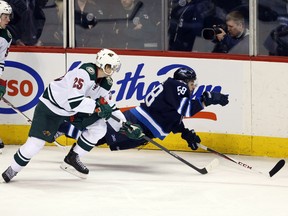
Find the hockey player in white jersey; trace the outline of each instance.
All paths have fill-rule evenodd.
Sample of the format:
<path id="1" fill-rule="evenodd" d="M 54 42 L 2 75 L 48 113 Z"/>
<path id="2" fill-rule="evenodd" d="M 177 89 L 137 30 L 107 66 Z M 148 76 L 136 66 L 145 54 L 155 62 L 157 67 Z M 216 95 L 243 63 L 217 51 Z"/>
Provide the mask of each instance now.
<path id="1" fill-rule="evenodd" d="M 81 134 L 77 141 L 76 145 L 72 147 L 61 166 L 62 169 L 81 178 L 86 178 L 89 172 L 88 168 L 79 159 L 90 151 L 106 133 L 107 129 L 106 119 L 116 131 L 122 130 L 128 137 L 137 139 L 141 137 L 142 133 L 141 128 L 133 125 L 133 129 L 127 128 L 123 128 L 121 124 L 110 119 L 111 113 L 126 122 L 126 119 L 120 110 L 118 110 L 110 98 L 110 92 L 113 82 L 111 75 L 115 72 L 119 72 L 121 64 L 119 56 L 111 50 L 103 49 L 96 54 L 96 63 L 85 63 L 74 69 L 68 72 L 62 77 L 51 82 L 45 90 L 38 103 L 35 110 L 31 127 L 29 132 L 29 136 L 25 144 L 21 146 L 15 154 L 11 164 L 2 175 L 5 182 L 9 182 L 21 169 L 27 165 L 33 156 L 37 154 L 42 149 L 46 142 L 53 142 L 58 129 L 61 124 L 72 116 L 79 112 L 89 114 L 95 113 L 97 118 L 92 121 Z M 105 99 L 108 103 L 102 103 Z"/>
<path id="2" fill-rule="evenodd" d="M 6 30 L 6 28 L 10 21 L 10 17 L 12 13 L 12 9 L 11 7 L 7 2 L 0 0 L 0 100 L 6 92 L 6 85 L 7 81 L 3 79 L 2 78 L 3 73 L 5 64 L 5 60 L 8 54 L 10 45 L 11 45 L 12 37 L 12 36 L 7 28 Z M 4 143 L 0 137 L 0 154 L 1 154 L 4 147 Z"/>

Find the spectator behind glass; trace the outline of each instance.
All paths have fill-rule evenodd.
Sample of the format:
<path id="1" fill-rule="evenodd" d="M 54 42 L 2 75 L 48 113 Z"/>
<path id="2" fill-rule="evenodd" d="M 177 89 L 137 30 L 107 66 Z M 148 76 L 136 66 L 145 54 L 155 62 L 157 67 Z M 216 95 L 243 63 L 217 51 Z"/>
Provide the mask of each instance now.
<path id="1" fill-rule="evenodd" d="M 279 24 L 276 28 L 272 30 L 267 38 L 264 43 L 264 47 L 269 51 L 269 55 L 286 56 L 288 56 L 288 16 L 286 17 L 280 17 L 278 18 Z"/>
<path id="2" fill-rule="evenodd" d="M 46 18 L 45 27 L 44 25 L 43 32 L 40 39 L 43 45 L 46 46 L 63 46 L 63 0 L 49 0 L 49 1 L 43 11 L 44 11 Z"/>
<path id="3" fill-rule="evenodd" d="M 9 27 L 8 27 L 13 37 L 12 44 L 22 46 L 41 46 L 42 43 L 39 39 L 42 33 L 45 22 L 45 15 L 42 9 L 44 8 L 48 0 L 6 0 L 11 6 L 13 10 L 14 18 L 11 22 Z"/>
<path id="4" fill-rule="evenodd" d="M 173 7 L 171 11 L 169 27 L 168 31 L 169 39 L 169 50 L 182 51 L 192 51 L 194 43 L 196 36 L 201 36 L 201 32 L 205 25 L 205 20 L 211 18 L 209 17 L 214 16 L 215 10 L 214 5 L 211 0 L 179 0 L 178 2 L 172 1 Z"/>
<path id="5" fill-rule="evenodd" d="M 226 17 L 226 23 L 227 29 L 224 30 L 223 28 L 218 28 L 219 30 L 216 35 L 214 40 L 212 41 L 216 44 L 212 52 L 217 53 L 223 53 L 244 54 L 248 54 L 249 52 L 249 31 L 245 26 L 245 21 L 243 15 L 238 11 L 231 11 Z"/>
<path id="6" fill-rule="evenodd" d="M 156 8 L 159 9 L 158 15 L 159 16 L 155 15 L 155 10 L 153 15 L 149 14 L 151 11 L 150 7 L 154 7 L 154 4 L 149 4 L 146 0 L 141 1 L 129 0 L 120 0 L 121 5 L 120 8 L 118 6 L 114 8 L 116 9 L 111 16 L 111 20 L 115 19 L 112 33 L 114 40 L 111 42 L 115 42 L 111 46 L 115 48 L 132 49 L 142 49 L 155 50 L 160 49 L 161 44 L 159 34 L 160 36 L 160 27 L 161 23 L 159 22 L 161 14 L 161 8 Z"/>
<path id="7" fill-rule="evenodd" d="M 94 0 L 75 0 L 75 39 L 76 47 L 102 47 L 103 43 L 103 35 L 101 27 L 102 25 L 96 20 L 101 19 L 99 20 L 104 19 L 104 15 L 105 15 L 104 11 L 101 5 L 101 0 L 98 1 Z"/>
<path id="8" fill-rule="evenodd" d="M 275 12 L 277 15 L 276 22 L 274 22 L 269 26 L 274 26 L 269 31 L 268 35 L 265 39 L 263 43 L 265 48 L 268 52 L 269 55 L 284 56 L 288 56 L 288 0 L 282 0 L 284 1 L 279 1 L 273 2 L 274 4 L 273 5 L 269 4 L 268 6 L 270 6 L 271 10 L 275 10 Z M 266 30 L 265 26 L 262 25 L 261 31 Z M 261 1 L 261 3 L 265 3 L 265 1 Z"/>

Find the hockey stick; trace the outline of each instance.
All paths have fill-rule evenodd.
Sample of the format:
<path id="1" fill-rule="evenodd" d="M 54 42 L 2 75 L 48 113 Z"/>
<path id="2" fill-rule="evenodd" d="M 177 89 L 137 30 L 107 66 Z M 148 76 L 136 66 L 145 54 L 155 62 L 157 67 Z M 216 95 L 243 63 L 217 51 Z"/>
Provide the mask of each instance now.
<path id="1" fill-rule="evenodd" d="M 247 169 L 254 171 L 254 172 L 262 174 L 268 177 L 271 177 L 275 175 L 285 164 L 285 160 L 282 159 L 279 161 L 277 163 L 269 172 L 269 173 L 264 172 L 257 170 L 250 165 L 244 163 L 240 161 L 234 159 L 226 155 L 216 151 L 212 149 L 201 144 L 198 144 L 199 147 L 205 150 L 213 153 L 218 155 L 218 156 L 222 157 Z"/>
<path id="2" fill-rule="evenodd" d="M 170 151 L 166 148 L 150 138 L 145 135 L 143 135 L 142 138 L 149 142 L 153 144 L 164 151 L 180 161 L 185 164 L 192 168 L 198 172 L 202 174 L 206 174 L 212 170 L 213 168 L 217 166 L 219 162 L 216 158 L 212 161 L 205 167 L 203 168 L 199 168 L 190 163 L 182 158 L 178 155 Z M 120 123 L 125 127 L 131 128 L 132 127 L 125 122 L 124 122 L 118 118 L 116 116 L 112 115 L 111 118 Z"/>
<path id="3" fill-rule="evenodd" d="M 28 123 L 32 124 L 32 120 L 26 115 L 22 112 L 10 102 L 6 99 L 7 98 L 2 97 L 2 100 L 9 106 L 17 113 L 24 117 L 27 121 Z M 58 147 L 63 148 L 61 149 L 66 149 L 66 146 L 60 144 L 56 141 L 52 142 Z"/>

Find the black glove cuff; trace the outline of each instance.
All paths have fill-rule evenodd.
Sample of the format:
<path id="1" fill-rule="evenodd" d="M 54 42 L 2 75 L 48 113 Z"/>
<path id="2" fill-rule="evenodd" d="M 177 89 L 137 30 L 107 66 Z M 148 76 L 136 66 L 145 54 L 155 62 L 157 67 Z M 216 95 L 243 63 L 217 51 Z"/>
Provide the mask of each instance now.
<path id="1" fill-rule="evenodd" d="M 206 91 L 201 95 L 200 101 L 203 102 L 204 102 L 205 106 L 207 106 L 211 105 L 211 97 L 212 97 L 210 92 Z"/>
<path id="2" fill-rule="evenodd" d="M 195 135 L 195 131 L 192 129 L 190 130 L 188 129 L 186 127 L 182 133 L 182 136 L 181 134 L 182 139 L 188 140 L 192 138 L 190 137 L 195 137 L 192 135 Z"/>
<path id="3" fill-rule="evenodd" d="M 187 138 L 187 136 L 190 132 L 190 130 L 186 128 L 182 131 L 182 132 L 181 136 L 184 140 L 186 136 Z"/>

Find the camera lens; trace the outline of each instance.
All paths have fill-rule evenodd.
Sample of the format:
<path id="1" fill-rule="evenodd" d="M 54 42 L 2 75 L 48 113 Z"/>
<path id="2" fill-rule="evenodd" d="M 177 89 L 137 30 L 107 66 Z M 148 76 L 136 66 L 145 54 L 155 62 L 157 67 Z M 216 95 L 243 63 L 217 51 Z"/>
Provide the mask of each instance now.
<path id="1" fill-rule="evenodd" d="M 94 14 L 92 13 L 88 13 L 86 16 L 87 21 L 89 22 L 94 21 Z"/>
<path id="2" fill-rule="evenodd" d="M 215 33 L 214 29 L 212 28 L 206 28 L 202 30 L 202 37 L 207 40 L 211 40 L 214 39 Z"/>

